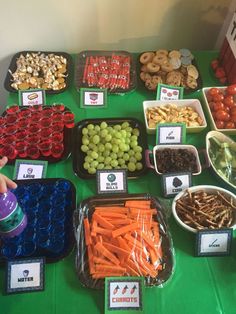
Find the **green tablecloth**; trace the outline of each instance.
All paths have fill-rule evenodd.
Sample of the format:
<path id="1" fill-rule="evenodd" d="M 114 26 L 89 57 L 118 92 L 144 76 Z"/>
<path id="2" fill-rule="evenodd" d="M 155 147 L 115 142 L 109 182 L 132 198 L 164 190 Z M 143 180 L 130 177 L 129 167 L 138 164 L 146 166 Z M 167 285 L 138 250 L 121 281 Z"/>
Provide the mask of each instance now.
<path id="1" fill-rule="evenodd" d="M 189 314 L 193 313 L 210 314 L 223 313 L 227 314 L 236 313 L 236 261 L 235 238 L 231 257 L 222 257 L 198 258 L 194 257 L 195 236 L 179 227 L 173 218 L 169 218 L 169 223 L 175 251 L 176 267 L 172 279 L 162 288 L 146 288 L 144 296 L 145 300 L 145 313 L 163 313 L 167 314 L 178 313 Z M 54 264 L 46 264 L 46 286 L 43 292 L 21 294 L 4 296 L 0 294 L 0 313 L 5 314 L 40 313 L 51 314 L 104 313 L 104 291 L 96 291 L 82 287 L 77 277 L 75 269 L 75 250 L 67 258 Z M 155 99 L 155 94 L 149 93 L 140 85 L 137 90 L 122 96 L 112 95 L 108 96 L 108 107 L 104 109 L 79 109 L 79 94 L 73 84 L 68 90 L 61 94 L 47 96 L 47 103 L 62 102 L 76 114 L 76 122 L 86 118 L 117 117 L 135 117 L 144 122 L 142 104 L 143 100 L 150 100 Z M 48 165 L 47 178 L 63 177 L 72 181 L 76 187 L 77 193 L 77 202 L 94 195 L 96 191 L 95 180 L 83 180 L 75 176 L 72 169 L 71 156 L 68 160 Z M 151 169 L 147 174 L 137 179 L 128 180 L 129 193 L 137 193 L 148 192 L 155 196 L 161 196 L 160 179 Z M 212 58 L 217 56 L 217 52 L 196 52 L 195 56 L 200 70 L 204 87 L 217 85 L 217 81 L 213 77 L 209 65 Z M 201 175 L 193 178 L 193 185 L 206 184 L 221 185 L 220 181 L 215 178 L 210 170 L 204 170 Z M 187 143 L 195 145 L 200 148 L 205 146 L 205 134 L 209 129 L 198 134 L 187 134 Z M 0 266 L 0 290 L 3 292 L 5 268 Z M 18 103 L 17 94 L 9 94 L 8 104 Z M 11 177 L 13 173 L 13 166 L 6 166 L 3 172 Z M 186 95 L 186 98 L 201 98 L 201 91 Z M 148 143 L 153 146 L 155 137 L 148 136 Z"/>

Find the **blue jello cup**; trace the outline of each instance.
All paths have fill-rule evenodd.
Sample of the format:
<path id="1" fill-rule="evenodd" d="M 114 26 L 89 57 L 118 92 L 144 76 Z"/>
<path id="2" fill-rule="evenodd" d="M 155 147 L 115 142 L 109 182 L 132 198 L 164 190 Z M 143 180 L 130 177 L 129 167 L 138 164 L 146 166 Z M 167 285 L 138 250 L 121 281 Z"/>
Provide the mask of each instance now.
<path id="1" fill-rule="evenodd" d="M 48 250 L 51 252 L 55 253 L 59 253 L 63 251 L 65 247 L 65 243 L 63 239 L 59 238 L 57 239 L 53 240 L 55 241 L 50 241 L 50 243 L 48 247 Z"/>
<path id="2" fill-rule="evenodd" d="M 20 255 L 21 255 L 21 246 L 15 243 L 8 243 L 4 245 L 1 251 L 2 255 L 7 258 L 11 259 L 16 257 Z"/>
<path id="3" fill-rule="evenodd" d="M 35 253 L 36 249 L 36 245 L 34 241 L 29 241 L 31 240 L 24 242 L 23 246 L 22 244 L 21 254 L 24 256 L 31 256 Z"/>

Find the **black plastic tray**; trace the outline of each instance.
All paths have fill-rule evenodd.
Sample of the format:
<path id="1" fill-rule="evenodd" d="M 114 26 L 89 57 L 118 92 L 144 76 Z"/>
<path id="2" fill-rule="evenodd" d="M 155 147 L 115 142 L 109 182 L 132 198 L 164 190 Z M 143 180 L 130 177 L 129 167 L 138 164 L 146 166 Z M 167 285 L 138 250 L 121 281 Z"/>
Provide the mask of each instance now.
<path id="1" fill-rule="evenodd" d="M 8 70 L 10 70 L 11 70 L 13 74 L 16 70 L 16 61 L 19 57 L 22 53 L 22 55 L 26 55 L 28 53 L 39 53 L 49 54 L 53 53 L 53 54 L 62 56 L 67 59 L 67 72 L 64 74 L 66 75 L 65 80 L 66 87 L 60 90 L 45 90 L 46 94 L 56 94 L 64 92 L 69 86 L 72 78 L 72 70 L 73 66 L 72 57 L 67 53 L 63 52 L 59 52 L 39 51 L 20 51 L 13 56 L 9 65 Z M 13 83 L 11 74 L 7 71 L 6 78 L 5 76 L 4 86 L 7 91 L 17 93 L 18 91 L 11 86 L 11 83 Z"/>
<path id="2" fill-rule="evenodd" d="M 145 128 L 143 124 L 139 120 L 132 118 L 106 118 L 102 119 L 98 118 L 96 119 L 89 119 L 83 120 L 76 124 L 74 128 L 73 144 L 72 153 L 73 169 L 76 175 L 84 179 L 96 178 L 96 174 L 89 174 L 83 167 L 84 159 L 86 154 L 82 152 L 80 148 L 82 144 L 82 129 L 91 123 L 96 125 L 104 121 L 109 125 L 120 124 L 124 122 L 129 122 L 131 126 L 139 129 L 140 131 L 139 139 L 138 144 L 143 148 L 142 155 L 142 160 L 140 161 L 144 167 L 142 169 L 133 172 L 127 171 L 128 178 L 135 178 L 146 173 L 147 169 L 145 158 L 145 151 L 147 148 L 147 141 Z"/>
<path id="3" fill-rule="evenodd" d="M 188 88 L 184 88 L 184 92 L 185 94 L 189 94 L 194 92 L 202 88 L 203 86 L 202 80 L 199 68 L 198 67 L 195 57 L 194 58 L 191 64 L 195 66 L 197 68 L 199 75 L 197 80 L 197 87 L 194 89 Z M 147 89 L 143 81 L 141 80 L 140 76 L 141 70 L 141 66 L 144 64 L 141 64 L 139 60 L 140 60 L 140 56 L 147 51 L 143 51 L 143 52 L 139 54 L 138 59 L 137 65 L 137 69 L 139 84 L 141 84 L 145 90 L 149 91 L 150 92 L 155 92 L 156 94 L 156 88 L 154 91 Z M 163 84 L 166 84 L 164 81 Z M 151 73 L 148 74 L 152 75 Z M 154 72 L 153 74 L 155 74 Z"/>
<path id="4" fill-rule="evenodd" d="M 73 128 L 68 128 L 64 127 L 63 133 L 63 137 L 64 141 L 63 142 L 64 146 L 64 150 L 62 156 L 58 158 L 57 158 L 50 156 L 46 157 L 42 155 L 40 155 L 39 159 L 48 161 L 49 163 L 53 163 L 61 161 L 66 159 L 70 156 L 72 149 L 72 144 Z M 14 164 L 15 160 L 15 159 L 8 159 L 8 164 Z M 24 159 L 30 160 L 30 157 L 20 158 L 22 157 L 17 156 L 16 159 Z M 66 105 L 64 111 L 70 111 L 70 110 Z M 53 106 L 46 105 L 48 106 L 43 106 L 43 108 L 49 108 Z M 6 111 L 4 111 L 2 115 L 3 116 L 7 115 L 6 114 Z M 25 108 L 30 107 L 28 106 L 23 106 Z M 22 108 L 22 106 L 18 106 L 20 107 L 18 108 Z"/>
<path id="5" fill-rule="evenodd" d="M 18 187 L 13 192 L 16 196 L 20 207 L 26 212 L 28 223 L 24 231 L 19 236 L 9 239 L 0 237 L 0 261 L 8 260 L 7 256 L 3 256 L 2 250 L 4 246 L 6 247 L 10 245 L 9 243 L 14 243 L 20 247 L 24 246 L 24 243 L 28 241 L 34 241 L 36 244 L 36 251 L 31 255 L 24 255 L 20 254 L 11 259 L 17 258 L 45 256 L 47 262 L 56 262 L 67 256 L 73 249 L 75 244 L 73 230 L 73 212 L 76 207 L 76 193 L 75 188 L 72 182 L 65 179 L 59 178 L 57 179 L 46 179 L 24 180 L 16 180 Z M 61 238 L 64 243 L 63 249 L 55 253 L 55 252 L 50 251 L 50 247 L 48 248 L 40 247 L 40 241 L 38 241 L 40 234 L 40 218 L 43 214 L 42 209 L 38 209 L 37 217 L 32 216 L 33 212 L 33 208 L 26 202 L 35 201 L 39 204 L 48 200 L 53 196 L 53 187 L 58 181 L 65 182 L 69 189 L 64 191 L 65 193 L 66 203 L 64 207 L 65 219 L 63 222 L 64 230 L 64 234 Z M 26 196 L 31 195 L 28 189 L 34 184 L 39 184 L 44 188 L 46 195 L 42 194 L 28 199 Z M 36 224 L 33 226 L 35 231 L 32 236 L 28 235 L 29 229 L 32 228 L 32 224 L 36 220 Z M 59 198 L 63 193 L 63 189 L 60 193 L 56 194 Z M 50 230 L 48 239 L 51 239 L 52 235 Z M 24 192 L 26 195 L 21 197 L 22 193 L 22 187 Z M 53 222 L 53 226 L 58 225 L 58 222 Z M 58 211 L 52 206 L 54 209 L 54 215 Z M 54 216 L 49 213 L 50 220 Z M 42 231 L 45 233 L 48 231 Z M 59 230 L 57 234 L 60 234 Z"/>
<path id="6" fill-rule="evenodd" d="M 78 209 L 74 213 L 74 225 L 75 233 L 76 235 L 77 228 L 84 216 L 91 220 L 95 207 L 112 205 L 119 206 L 123 206 L 126 200 L 151 200 L 151 205 L 157 209 L 157 215 L 154 215 L 155 220 L 159 223 L 160 227 L 159 230 L 162 237 L 162 242 L 163 262 L 164 266 L 162 271 L 159 271 L 157 278 L 149 278 L 145 277 L 145 286 L 158 286 L 166 282 L 172 275 L 174 268 L 174 254 L 172 246 L 172 240 L 168 229 L 164 212 L 157 198 L 152 197 L 150 194 L 128 194 L 124 196 L 120 195 L 112 196 L 108 198 L 102 196 L 92 197 L 82 201 Z M 97 279 L 95 280 L 90 276 L 89 271 L 87 248 L 85 243 L 84 230 L 82 227 L 80 234 L 77 238 L 76 268 L 78 277 L 81 283 L 85 286 L 91 288 L 100 289 L 104 289 L 104 279 Z"/>
<path id="7" fill-rule="evenodd" d="M 83 83 L 83 77 L 84 69 L 86 61 L 86 58 L 92 56 L 102 56 L 109 57 L 113 55 L 129 56 L 130 58 L 130 81 L 129 88 L 125 89 L 121 89 L 119 88 L 112 90 L 108 89 L 108 93 L 113 94 L 121 94 L 129 92 L 135 89 L 137 85 L 136 65 L 133 57 L 129 52 L 125 51 L 101 51 L 92 50 L 90 51 L 83 51 L 79 53 L 76 64 L 75 75 L 75 81 L 76 87 L 79 91 L 80 88 L 89 88 L 89 86 L 85 83 Z M 94 86 L 90 88 L 96 88 L 96 86 Z"/>

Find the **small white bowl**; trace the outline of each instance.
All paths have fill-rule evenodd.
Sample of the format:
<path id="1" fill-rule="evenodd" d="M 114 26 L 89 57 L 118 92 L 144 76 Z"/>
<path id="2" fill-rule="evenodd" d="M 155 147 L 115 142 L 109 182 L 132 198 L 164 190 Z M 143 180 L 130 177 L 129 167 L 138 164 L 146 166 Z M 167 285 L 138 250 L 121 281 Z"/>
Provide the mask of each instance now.
<path id="1" fill-rule="evenodd" d="M 233 198 L 234 202 L 236 202 L 236 195 L 227 190 L 216 186 L 206 185 L 197 185 L 199 186 L 194 186 L 187 189 L 191 192 L 191 193 L 196 192 L 202 190 L 208 193 L 216 194 L 217 192 L 218 191 L 224 194 L 225 195 Z M 177 194 L 173 200 L 172 207 L 172 212 L 175 219 L 180 226 L 186 230 L 191 232 L 193 233 L 197 233 L 198 230 L 189 226 L 182 221 L 179 217 L 176 211 L 176 203 L 178 199 L 180 199 L 186 192 L 188 190 L 186 189 L 181 192 Z M 232 226 L 230 227 L 234 229 L 236 228 L 236 217 L 234 217 L 234 221 Z"/>
<path id="2" fill-rule="evenodd" d="M 211 129 L 214 130 L 224 133 L 228 135 L 235 135 L 236 133 L 236 128 L 232 129 L 220 129 L 216 127 L 215 121 L 211 112 L 211 110 L 207 99 L 207 95 L 208 91 L 213 87 L 207 87 L 202 89 L 203 102 L 205 105 L 205 106 L 210 123 Z M 214 87 L 216 88 L 223 91 L 226 89 L 226 86 L 222 87 Z"/>
<path id="3" fill-rule="evenodd" d="M 173 104 L 179 107 L 185 107 L 187 106 L 192 108 L 198 113 L 200 117 L 203 121 L 203 125 L 194 127 L 186 127 L 186 132 L 189 133 L 196 133 L 200 132 L 207 127 L 207 123 L 205 117 L 200 101 L 197 99 L 184 99 L 182 100 L 167 100 L 163 101 L 159 100 L 149 101 L 144 101 L 143 104 L 143 109 L 146 127 L 146 130 L 148 134 L 155 134 L 156 130 L 156 128 L 150 128 L 148 124 L 148 120 L 146 114 L 146 110 L 149 108 L 155 107 L 159 107 L 164 105 Z"/>

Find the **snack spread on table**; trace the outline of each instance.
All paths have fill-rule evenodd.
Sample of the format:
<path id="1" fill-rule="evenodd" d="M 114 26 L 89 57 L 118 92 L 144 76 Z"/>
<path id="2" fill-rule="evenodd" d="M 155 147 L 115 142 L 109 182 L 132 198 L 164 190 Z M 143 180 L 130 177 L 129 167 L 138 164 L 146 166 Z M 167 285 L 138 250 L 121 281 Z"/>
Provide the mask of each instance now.
<path id="1" fill-rule="evenodd" d="M 225 195 L 221 192 L 217 191 L 217 194 L 210 193 L 203 191 L 199 191 L 191 193 L 188 189 L 183 196 L 176 201 L 176 210 L 177 214 L 182 221 L 190 227 L 195 228 L 199 230 L 204 229 L 213 229 L 226 228 L 231 227 L 235 220 L 236 206 L 235 202 L 232 198 Z"/>
<path id="2" fill-rule="evenodd" d="M 189 106 L 179 106 L 170 103 L 170 104 L 163 105 L 152 107 L 147 108 L 145 111 L 149 128 L 156 128 L 157 124 L 160 123 L 185 123 L 187 127 L 194 127 L 203 125 L 203 121 L 202 119 L 195 109 Z"/>
<path id="3" fill-rule="evenodd" d="M 65 79 L 68 75 L 68 63 L 67 58 L 61 55 L 55 53 L 33 52 L 29 52 L 25 54 L 22 53 L 16 60 L 16 69 L 10 69 L 8 70 L 11 75 L 11 81 L 10 85 L 13 89 L 18 90 L 25 90 L 29 89 L 42 88 L 46 90 L 51 90 L 58 91 L 66 88 L 66 81 Z"/>
<path id="4" fill-rule="evenodd" d="M 198 82 L 199 74 L 198 70 L 196 66 L 192 64 L 194 57 L 191 52 L 187 49 L 174 50 L 170 51 L 164 49 L 160 49 L 155 52 L 145 52 L 141 54 L 140 59 L 141 67 L 140 78 L 144 83 L 146 88 L 150 90 L 156 90 L 158 84 L 163 83 L 174 86 L 181 86 L 188 90 L 194 90 L 198 88 Z"/>

